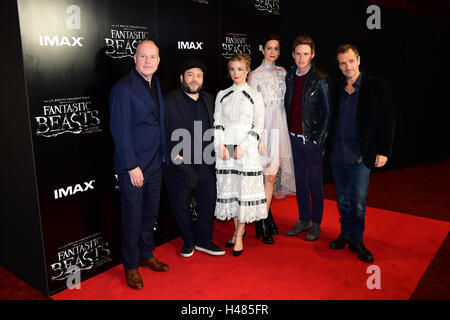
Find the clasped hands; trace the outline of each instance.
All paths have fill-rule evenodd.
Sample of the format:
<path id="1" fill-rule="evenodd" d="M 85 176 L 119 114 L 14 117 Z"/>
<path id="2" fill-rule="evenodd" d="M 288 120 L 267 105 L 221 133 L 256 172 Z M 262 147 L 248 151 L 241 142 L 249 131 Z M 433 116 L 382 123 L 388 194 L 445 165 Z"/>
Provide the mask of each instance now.
<path id="1" fill-rule="evenodd" d="M 224 144 L 220 144 L 218 148 L 219 158 L 223 160 L 229 160 L 230 158 L 230 153 Z M 240 159 L 244 156 L 245 152 L 239 145 L 234 149 L 233 157 L 235 160 Z"/>
<path id="2" fill-rule="evenodd" d="M 219 144 L 218 148 L 219 158 L 223 160 L 229 160 L 231 156 L 230 153 L 224 144 Z M 240 159 L 244 156 L 245 152 L 238 144 L 234 150 L 233 157 L 236 160 Z M 258 150 L 261 155 L 265 154 L 266 150 L 265 145 L 262 139 L 258 145 Z"/>

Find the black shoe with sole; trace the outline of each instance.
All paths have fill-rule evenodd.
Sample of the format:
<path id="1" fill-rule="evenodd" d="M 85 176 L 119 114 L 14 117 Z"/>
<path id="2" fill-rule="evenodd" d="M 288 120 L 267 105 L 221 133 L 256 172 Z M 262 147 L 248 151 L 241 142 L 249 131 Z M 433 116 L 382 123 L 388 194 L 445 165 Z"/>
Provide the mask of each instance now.
<path id="1" fill-rule="evenodd" d="M 349 246 L 350 250 L 351 250 L 358 253 L 358 258 L 362 261 L 368 263 L 372 263 L 374 260 L 374 258 L 370 251 L 366 248 L 365 247 L 363 243 L 359 243 L 361 244 L 349 244 Z"/>
<path id="2" fill-rule="evenodd" d="M 205 253 L 216 256 L 225 254 L 225 251 L 211 241 L 208 244 L 200 246 L 199 245 L 195 245 L 195 249 L 199 251 L 205 252 Z"/>
<path id="3" fill-rule="evenodd" d="M 342 233 L 338 236 L 338 238 L 331 242 L 329 246 L 332 249 L 342 249 L 346 246 L 345 245 L 349 243 L 349 238 L 346 234 Z"/>
<path id="4" fill-rule="evenodd" d="M 191 242 L 186 242 L 185 240 L 183 247 L 181 249 L 180 253 L 182 257 L 189 257 L 193 255 L 194 251 L 194 244 Z"/>

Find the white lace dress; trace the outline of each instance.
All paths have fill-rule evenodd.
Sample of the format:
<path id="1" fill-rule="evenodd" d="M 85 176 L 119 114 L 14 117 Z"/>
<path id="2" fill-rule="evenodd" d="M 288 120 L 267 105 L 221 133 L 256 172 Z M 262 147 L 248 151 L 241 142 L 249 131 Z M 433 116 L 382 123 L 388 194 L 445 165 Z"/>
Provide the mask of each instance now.
<path id="1" fill-rule="evenodd" d="M 292 153 L 285 109 L 284 104 L 284 97 L 286 89 L 285 78 L 286 74 L 286 70 L 282 67 L 267 64 L 263 62 L 259 67 L 250 73 L 248 83 L 251 87 L 262 93 L 265 105 L 265 118 L 264 131 L 262 136 L 263 140 L 266 145 L 266 153 L 269 158 L 271 165 L 264 169 L 264 175 L 271 175 L 275 174 L 274 169 L 279 167 L 277 178 L 274 188 L 274 197 L 279 198 L 283 198 L 287 194 L 295 194 L 295 177 Z"/>
<path id="2" fill-rule="evenodd" d="M 240 223 L 250 223 L 267 217 L 267 209 L 263 181 L 263 170 L 258 150 L 259 139 L 263 131 L 264 123 L 264 104 L 262 94 L 245 83 L 242 87 L 233 84 L 230 88 L 220 91 L 216 98 L 214 117 L 214 143 L 216 155 L 217 197 L 215 215 L 217 219 L 224 220 L 237 217 Z M 244 150 L 245 154 L 241 159 L 235 160 L 231 152 L 229 161 L 218 158 L 218 148 L 219 144 L 230 145 L 238 145 Z"/>

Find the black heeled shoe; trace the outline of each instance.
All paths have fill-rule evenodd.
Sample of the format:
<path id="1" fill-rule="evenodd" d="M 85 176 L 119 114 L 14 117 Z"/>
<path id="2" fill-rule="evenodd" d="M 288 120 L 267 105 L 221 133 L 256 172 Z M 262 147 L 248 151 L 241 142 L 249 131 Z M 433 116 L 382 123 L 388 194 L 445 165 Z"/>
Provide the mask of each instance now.
<path id="1" fill-rule="evenodd" d="M 239 256 L 243 251 L 243 249 L 239 251 L 235 251 L 234 249 L 232 250 L 233 256 Z"/>
<path id="2" fill-rule="evenodd" d="M 229 241 L 225 244 L 226 249 L 227 248 L 229 248 L 234 247 L 234 243 Z M 246 230 L 244 230 L 243 237 L 246 235 Z M 232 236 L 235 237 L 235 235 Z"/>
<path id="3" fill-rule="evenodd" d="M 270 231 L 269 226 L 267 219 L 263 219 L 255 222 L 255 233 L 257 240 L 261 235 L 262 239 L 262 242 L 266 244 L 273 244 L 274 240 Z"/>
<path id="4" fill-rule="evenodd" d="M 268 221 L 269 229 L 272 235 L 279 235 L 279 232 L 277 227 L 273 218 L 273 216 L 270 209 L 269 208 L 268 217 Z"/>
<path id="5" fill-rule="evenodd" d="M 238 256 L 242 254 L 243 253 L 243 249 L 239 250 L 234 250 L 233 248 L 232 252 L 233 256 L 237 257 Z M 243 237 L 244 235 L 240 236 L 235 236 L 238 237 Z"/>

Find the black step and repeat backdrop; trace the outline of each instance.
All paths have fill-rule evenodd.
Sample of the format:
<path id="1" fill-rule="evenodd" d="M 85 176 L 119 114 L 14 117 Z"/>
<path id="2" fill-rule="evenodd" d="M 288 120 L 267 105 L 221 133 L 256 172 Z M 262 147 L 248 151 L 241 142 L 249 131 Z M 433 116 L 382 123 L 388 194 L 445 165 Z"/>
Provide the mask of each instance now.
<path id="1" fill-rule="evenodd" d="M 235 53 L 247 53 L 252 59 L 252 68 L 256 68 L 261 64 L 263 56 L 260 51 L 264 37 L 269 33 L 280 33 L 280 0 L 229 0 L 225 1 L 211 0 L 168 0 L 166 1 L 157 1 L 156 11 L 157 40 L 160 47 L 161 59 L 159 75 L 163 85 L 163 90 L 167 92 L 178 87 L 180 82 L 178 69 L 181 61 L 188 57 L 196 57 L 204 61 L 208 69 L 204 85 L 204 89 L 212 94 L 216 94 L 220 90 L 232 84 L 228 76 L 226 68 L 228 59 Z"/>
<path id="2" fill-rule="evenodd" d="M 50 295 L 66 288 L 76 272 L 83 280 L 120 263 L 120 187 L 112 167 L 113 157 L 113 144 L 109 130 L 108 94 L 111 86 L 134 66 L 133 55 L 138 43 L 144 39 L 154 40 L 159 45 L 161 61 L 157 75 L 160 79 L 164 93 L 176 89 L 180 83 L 178 67 L 183 58 L 194 57 L 202 59 L 208 68 L 204 89 L 213 94 L 230 85 L 226 70 L 227 59 L 237 52 L 247 53 L 253 58 L 252 67 L 256 67 L 262 62 L 262 55 L 259 51 L 265 33 L 280 33 L 280 1 L 217 1 L 209 0 L 161 1 L 135 0 L 126 2 L 118 0 L 91 1 L 87 0 L 18 0 L 17 0 L 28 106 L 42 238 L 29 241 L 42 241 L 47 287 L 46 294 Z M 155 231 L 155 242 L 161 244 L 179 235 L 163 185 L 160 214 Z M 25 279 L 32 284 L 34 279 Z"/>
<path id="3" fill-rule="evenodd" d="M 213 95 L 232 84 L 226 72 L 227 59 L 237 52 L 248 53 L 252 59 L 252 68 L 258 67 L 264 58 L 260 51 L 265 36 L 270 33 L 281 33 L 282 43 L 279 64 L 287 68 L 292 65 L 291 43 L 298 34 L 309 33 L 317 43 L 315 63 L 332 76 L 340 75 L 335 60 L 335 49 L 342 42 L 352 42 L 360 47 L 363 70 L 388 80 L 396 109 L 396 132 L 393 157 L 387 165 L 399 167 L 412 164 L 419 158 L 448 153 L 448 143 L 443 132 L 444 122 L 448 117 L 448 102 L 444 98 L 448 63 L 443 46 L 450 33 L 448 17 L 431 17 L 398 9 L 374 5 L 374 1 L 349 0 L 337 2 L 320 1 L 316 2 L 269 0 L 100 0 L 8 0 L 2 2 L 2 34 L 11 46 L 11 51 L 4 51 L 14 66 L 2 58 L 1 65 L 12 74 L 2 80 L 2 92 L 6 102 L 16 108 L 8 113 L 2 109 L 2 144 L 10 156 L 5 163 L 10 170 L 2 170 L 2 193 L 6 196 L 2 204 L 2 265 L 49 296 L 66 288 L 68 279 L 73 276 L 74 266 L 80 270 L 83 280 L 120 263 L 120 189 L 113 168 L 113 144 L 109 131 L 108 97 L 111 86 L 134 66 L 133 55 L 137 45 L 142 39 L 153 39 L 159 45 L 161 60 L 158 72 L 164 94 L 180 86 L 178 67 L 183 58 L 194 57 L 202 59 L 208 67 L 204 88 Z M 179 235 L 163 185 L 161 196 L 161 209 L 155 232 L 155 243 L 161 244 Z M 416 80 L 417 73 L 430 75 L 434 81 Z M 24 170 L 19 175 L 25 181 L 17 181 L 14 165 Z M 22 255 L 33 247 L 30 259 Z M 23 263 L 33 258 L 32 268 Z M 7 119 L 20 119 L 20 126 Z M 21 227 L 24 220 L 34 227 Z M 28 126 L 31 135 L 22 129 Z M 433 53 L 431 58 L 422 52 Z M 18 145 L 28 149 L 24 153 Z M 30 123 L 22 124 L 24 117 Z"/>

